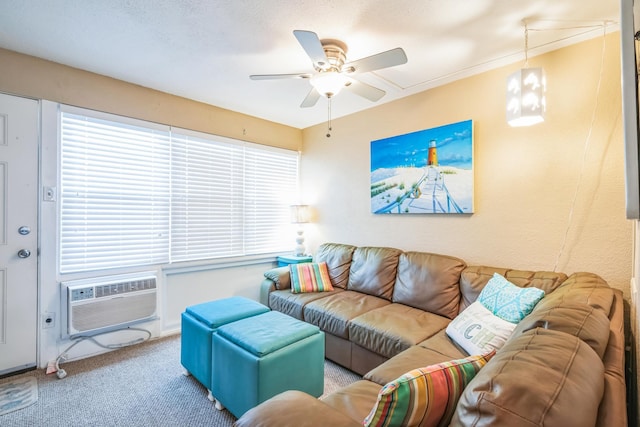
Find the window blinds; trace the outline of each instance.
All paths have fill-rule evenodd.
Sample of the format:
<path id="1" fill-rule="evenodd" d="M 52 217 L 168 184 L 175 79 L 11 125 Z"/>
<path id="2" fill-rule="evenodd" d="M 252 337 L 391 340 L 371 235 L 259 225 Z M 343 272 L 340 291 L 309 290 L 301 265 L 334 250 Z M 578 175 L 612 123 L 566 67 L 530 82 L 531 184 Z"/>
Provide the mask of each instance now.
<path id="1" fill-rule="evenodd" d="M 288 237 L 291 228 L 290 205 L 298 201 L 284 196 L 297 194 L 298 164 L 298 153 L 289 151 L 266 150 L 253 146 L 246 146 L 245 151 L 244 161 L 246 166 L 244 184 L 244 209 L 245 251 L 250 254 L 255 254 L 269 252 L 273 247 L 280 251 L 291 250 L 294 244 L 293 239 Z"/>
<path id="2" fill-rule="evenodd" d="M 170 145 L 169 132 L 110 122 L 104 120 L 62 112 L 61 141 L 60 260 L 60 272 L 95 270 L 106 268 L 165 263 L 169 261 L 170 165 Z"/>
<path id="3" fill-rule="evenodd" d="M 173 235 L 171 252 L 173 261 L 182 261 L 243 254 L 242 187 L 243 171 L 242 146 L 231 144 L 213 143 L 207 140 L 174 134 L 173 185 L 172 226 Z"/>
<path id="4" fill-rule="evenodd" d="M 201 138 L 176 132 L 172 134 L 173 152 L 172 188 L 173 192 L 171 261 L 181 261 L 230 256 L 247 255 L 287 250 L 292 243 L 282 238 L 289 224 L 288 207 L 290 195 L 296 194 L 298 157 L 296 152 L 268 148 L 219 137 Z"/>
<path id="5" fill-rule="evenodd" d="M 286 236 L 290 229 L 289 206 L 297 193 L 298 153 L 184 130 L 173 131 L 123 123 L 63 111 L 61 122 L 60 272 L 63 273 L 257 254 L 289 250 L 292 244 Z"/>

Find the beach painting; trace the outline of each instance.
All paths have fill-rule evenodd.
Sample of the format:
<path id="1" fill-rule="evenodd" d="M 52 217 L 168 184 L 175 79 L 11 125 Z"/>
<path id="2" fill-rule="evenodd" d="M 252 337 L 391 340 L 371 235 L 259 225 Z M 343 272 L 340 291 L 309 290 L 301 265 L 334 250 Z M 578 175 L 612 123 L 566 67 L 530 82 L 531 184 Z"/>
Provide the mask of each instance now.
<path id="1" fill-rule="evenodd" d="M 460 122 L 383 139 L 372 141 L 370 150 L 371 160 L 371 211 L 376 214 L 473 214 L 474 181 L 473 176 L 473 125 L 472 120 Z"/>

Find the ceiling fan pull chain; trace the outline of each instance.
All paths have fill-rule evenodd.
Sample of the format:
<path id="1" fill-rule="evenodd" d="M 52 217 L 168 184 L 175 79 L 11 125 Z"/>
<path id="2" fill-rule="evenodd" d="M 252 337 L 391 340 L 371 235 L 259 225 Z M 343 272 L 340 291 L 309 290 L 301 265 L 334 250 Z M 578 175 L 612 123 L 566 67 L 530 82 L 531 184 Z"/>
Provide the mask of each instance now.
<path id="1" fill-rule="evenodd" d="M 331 133 L 330 133 L 332 129 L 331 120 L 331 107 L 332 97 L 328 97 L 328 119 L 327 123 L 328 129 L 326 136 L 327 138 L 331 137 Z"/>

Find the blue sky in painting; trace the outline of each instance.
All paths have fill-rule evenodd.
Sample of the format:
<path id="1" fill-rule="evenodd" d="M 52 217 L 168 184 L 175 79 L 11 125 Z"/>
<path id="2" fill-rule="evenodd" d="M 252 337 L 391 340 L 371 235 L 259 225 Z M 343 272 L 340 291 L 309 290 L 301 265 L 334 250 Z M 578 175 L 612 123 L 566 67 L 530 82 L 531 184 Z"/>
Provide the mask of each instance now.
<path id="1" fill-rule="evenodd" d="M 373 141 L 371 143 L 371 172 L 383 168 L 393 168 L 410 166 L 421 167 L 426 165 L 429 143 L 432 139 L 436 141 L 438 159 L 439 165 L 456 167 L 462 169 L 472 169 L 472 120 L 461 122 Z"/>

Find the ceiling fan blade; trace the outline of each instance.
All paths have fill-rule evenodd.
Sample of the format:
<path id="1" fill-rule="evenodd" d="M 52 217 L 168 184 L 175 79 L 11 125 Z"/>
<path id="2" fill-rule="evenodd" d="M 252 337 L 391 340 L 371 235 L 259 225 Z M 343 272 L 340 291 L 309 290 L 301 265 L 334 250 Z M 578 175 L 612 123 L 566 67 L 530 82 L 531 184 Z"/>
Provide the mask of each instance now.
<path id="1" fill-rule="evenodd" d="M 382 98 L 386 93 L 385 91 L 375 87 L 369 85 L 354 79 L 350 79 L 350 85 L 345 86 L 345 90 L 347 90 L 351 92 L 367 99 L 373 102 L 375 102 Z"/>
<path id="2" fill-rule="evenodd" d="M 321 96 L 319 92 L 314 88 L 312 88 L 310 92 L 307 95 L 300 106 L 301 108 L 305 108 L 312 107 L 316 104 L 320 97 Z"/>
<path id="3" fill-rule="evenodd" d="M 344 64 L 341 70 L 351 73 L 356 73 L 372 71 L 403 64 L 407 62 L 407 56 L 402 48 L 396 48 Z"/>
<path id="4" fill-rule="evenodd" d="M 282 79 L 298 78 L 301 79 L 309 79 L 311 76 L 311 74 L 303 73 L 296 74 L 278 74 L 256 75 L 249 75 L 250 79 L 255 80 L 261 80 Z"/>
<path id="5" fill-rule="evenodd" d="M 322 45 L 321 42 L 316 33 L 311 31 L 299 30 L 294 30 L 293 32 L 298 41 L 312 61 L 315 66 L 321 69 L 325 69 L 329 67 L 329 63 Z"/>

